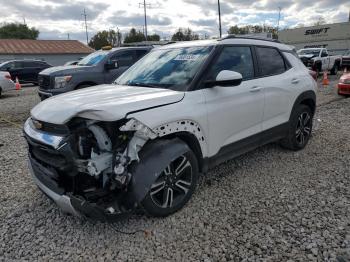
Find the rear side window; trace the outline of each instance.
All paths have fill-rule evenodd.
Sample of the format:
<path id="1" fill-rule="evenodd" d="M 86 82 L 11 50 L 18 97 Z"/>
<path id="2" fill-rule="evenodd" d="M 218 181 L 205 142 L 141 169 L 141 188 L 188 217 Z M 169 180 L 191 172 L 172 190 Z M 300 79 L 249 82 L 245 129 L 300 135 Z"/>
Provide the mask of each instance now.
<path id="1" fill-rule="evenodd" d="M 260 70 L 261 75 L 263 76 L 267 76 L 280 74 L 286 71 L 286 67 L 285 62 L 283 58 L 277 49 L 273 48 L 265 47 L 256 47 L 257 56 L 259 60 Z"/>
<path id="2" fill-rule="evenodd" d="M 148 50 L 136 50 L 136 60 L 138 60 L 142 57 L 148 53 Z"/>
<path id="3" fill-rule="evenodd" d="M 26 61 L 22 62 L 24 68 L 33 68 L 38 67 L 37 63 L 35 62 L 29 61 Z"/>
<path id="4" fill-rule="evenodd" d="M 215 80 L 217 76 L 220 72 L 224 70 L 235 71 L 243 75 L 243 80 L 250 79 L 254 77 L 254 67 L 252 55 L 250 47 L 225 46 L 222 51 L 218 58 L 211 67 L 208 74 L 207 80 Z"/>

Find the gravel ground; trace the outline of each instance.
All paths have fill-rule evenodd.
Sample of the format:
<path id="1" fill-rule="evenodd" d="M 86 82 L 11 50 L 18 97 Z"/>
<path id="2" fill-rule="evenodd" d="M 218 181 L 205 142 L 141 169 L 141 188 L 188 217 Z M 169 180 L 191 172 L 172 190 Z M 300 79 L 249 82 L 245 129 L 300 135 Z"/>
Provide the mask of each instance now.
<path id="1" fill-rule="evenodd" d="M 117 232 L 108 224 L 91 222 L 62 214 L 36 187 L 29 176 L 26 161 L 26 145 L 19 128 L 7 123 L 9 121 L 21 124 L 29 114 L 29 108 L 39 101 L 33 88 L 22 89 L 20 95 L 9 94 L 0 100 L 0 182 L 0 260 L 27 260 L 120 261 L 157 261 L 172 260 L 183 261 L 192 260 L 215 261 L 254 261 L 258 260 L 279 261 L 350 261 L 350 183 L 349 179 L 350 161 L 350 116 L 350 99 L 341 99 L 335 95 L 333 88 L 320 88 L 318 96 L 319 106 L 317 116 L 320 120 L 309 146 L 301 152 L 289 152 L 274 144 L 263 147 L 219 166 L 201 178 L 196 193 L 193 198 L 183 210 L 167 218 L 159 219 L 136 215 L 127 220 L 114 224 L 114 228 L 124 231 L 124 233 Z M 134 234 L 125 234 L 136 230 L 141 230 Z"/>

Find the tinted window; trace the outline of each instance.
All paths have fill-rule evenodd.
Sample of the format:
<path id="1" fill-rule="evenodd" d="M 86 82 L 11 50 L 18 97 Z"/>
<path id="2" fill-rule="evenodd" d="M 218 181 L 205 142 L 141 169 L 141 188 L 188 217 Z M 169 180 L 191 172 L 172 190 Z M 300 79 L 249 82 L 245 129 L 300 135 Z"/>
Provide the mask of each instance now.
<path id="1" fill-rule="evenodd" d="M 328 54 L 324 49 L 321 54 L 321 57 L 327 57 L 328 55 Z"/>
<path id="2" fill-rule="evenodd" d="M 259 61 L 261 73 L 264 77 L 265 76 L 280 74 L 286 71 L 285 63 L 283 58 L 277 49 L 264 47 L 257 47 L 256 50 L 257 50 L 257 54 Z"/>
<path id="3" fill-rule="evenodd" d="M 144 56 L 144 55 L 148 53 L 148 50 L 136 50 L 136 58 L 137 60 Z"/>
<path id="4" fill-rule="evenodd" d="M 39 67 L 39 66 L 36 62 L 28 61 L 23 61 L 22 63 L 24 68 L 32 68 Z"/>
<path id="5" fill-rule="evenodd" d="M 215 80 L 217 76 L 221 71 L 226 70 L 234 71 L 238 72 L 242 74 L 244 80 L 254 78 L 254 68 L 252 56 L 250 47 L 224 47 L 220 55 L 210 69 L 208 75 L 207 80 Z"/>
<path id="6" fill-rule="evenodd" d="M 122 52 L 118 52 L 116 55 L 112 56 L 110 60 L 113 61 L 117 61 L 119 66 L 131 66 L 133 63 L 133 51 L 124 51 Z"/>

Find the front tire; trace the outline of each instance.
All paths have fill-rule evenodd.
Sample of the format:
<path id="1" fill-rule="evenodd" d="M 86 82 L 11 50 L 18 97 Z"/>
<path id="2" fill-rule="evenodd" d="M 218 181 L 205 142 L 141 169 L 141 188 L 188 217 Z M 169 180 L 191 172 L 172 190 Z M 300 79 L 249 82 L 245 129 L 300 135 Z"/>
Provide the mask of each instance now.
<path id="1" fill-rule="evenodd" d="M 289 131 L 287 137 L 281 141 L 281 146 L 290 150 L 297 151 L 303 149 L 307 144 L 310 138 L 312 132 L 313 120 L 313 114 L 309 106 L 304 105 L 300 105 L 292 114 L 290 122 Z"/>
<path id="2" fill-rule="evenodd" d="M 166 167 L 156 181 L 152 185 L 150 190 L 143 201 L 142 205 L 146 213 L 152 216 L 159 217 L 164 217 L 173 214 L 182 208 L 191 198 L 195 190 L 198 179 L 198 163 L 195 155 L 189 148 L 188 151 L 182 155 L 179 156 Z"/>

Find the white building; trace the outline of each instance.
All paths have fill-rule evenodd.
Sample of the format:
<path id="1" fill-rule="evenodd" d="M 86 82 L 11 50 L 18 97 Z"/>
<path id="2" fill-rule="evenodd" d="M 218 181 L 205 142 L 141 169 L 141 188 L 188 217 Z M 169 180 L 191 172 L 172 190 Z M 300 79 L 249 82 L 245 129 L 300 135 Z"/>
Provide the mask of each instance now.
<path id="1" fill-rule="evenodd" d="M 282 30 L 279 33 L 279 40 L 284 43 L 295 46 L 297 50 L 304 48 L 315 48 L 324 47 L 328 49 L 331 53 L 343 53 L 348 50 L 350 50 L 350 22 L 327 24 L 316 26 Z"/>

